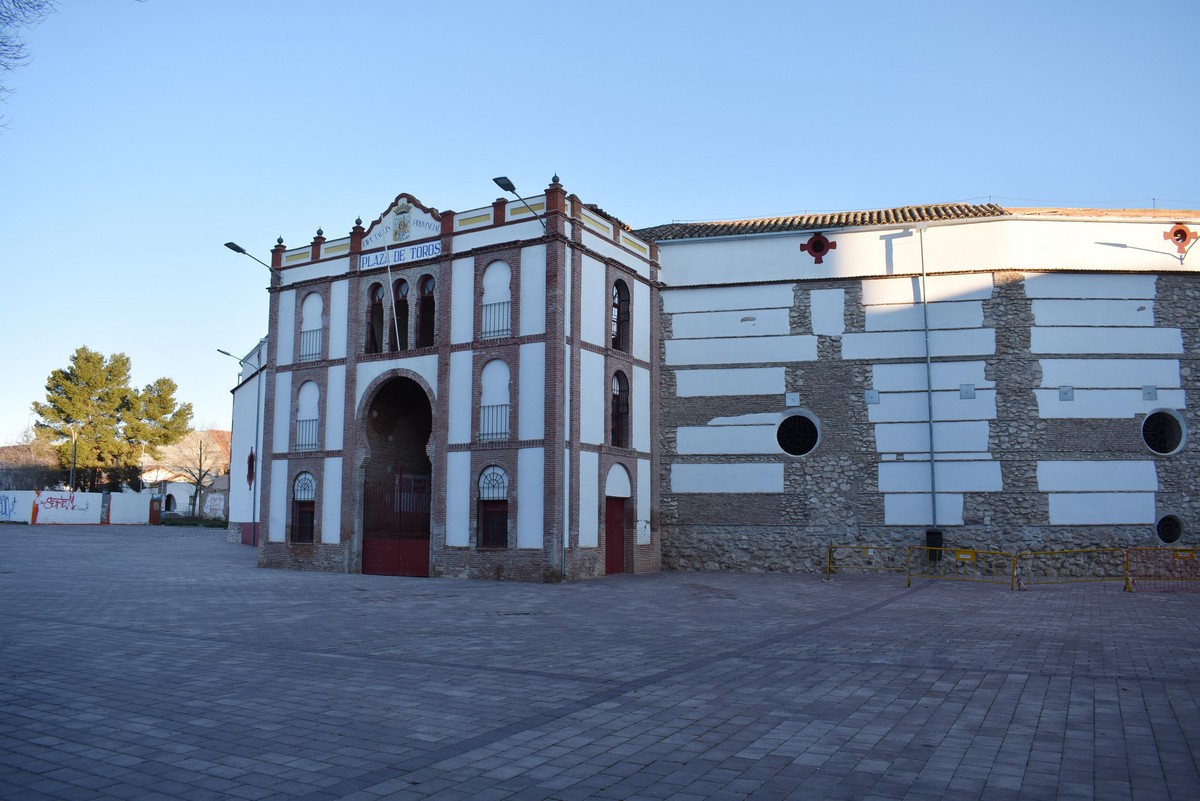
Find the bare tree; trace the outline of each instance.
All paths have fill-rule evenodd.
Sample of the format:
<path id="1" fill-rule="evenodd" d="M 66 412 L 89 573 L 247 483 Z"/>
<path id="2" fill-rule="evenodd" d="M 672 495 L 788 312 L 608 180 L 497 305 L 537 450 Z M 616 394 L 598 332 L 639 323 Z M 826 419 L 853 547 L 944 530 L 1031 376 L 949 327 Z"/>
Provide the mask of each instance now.
<path id="1" fill-rule="evenodd" d="M 202 494 L 215 478 L 228 473 L 230 464 L 228 441 L 229 432 L 206 430 L 198 430 L 189 433 L 177 443 L 163 449 L 163 457 L 160 461 L 188 480 L 194 486 L 192 515 L 200 515 L 203 509 Z"/>
<path id="2" fill-rule="evenodd" d="M 28 58 L 25 41 L 20 32 L 38 22 L 55 9 L 52 0 L 0 0 L 0 76 L 12 70 L 26 62 Z M 9 91 L 0 79 L 0 98 Z"/>

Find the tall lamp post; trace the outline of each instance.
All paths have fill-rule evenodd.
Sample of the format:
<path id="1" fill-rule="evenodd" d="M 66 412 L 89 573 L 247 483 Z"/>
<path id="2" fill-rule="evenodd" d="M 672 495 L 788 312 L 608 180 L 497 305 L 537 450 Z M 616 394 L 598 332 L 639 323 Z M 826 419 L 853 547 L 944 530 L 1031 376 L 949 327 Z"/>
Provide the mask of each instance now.
<path id="1" fill-rule="evenodd" d="M 520 200 L 525 206 L 542 225 L 546 230 L 546 223 L 544 217 L 536 212 L 520 194 L 516 191 L 515 186 L 511 180 L 505 176 L 501 176 L 493 179 L 494 183 L 504 191 L 512 194 Z M 558 176 L 554 175 L 554 182 L 558 183 Z"/>
<path id="2" fill-rule="evenodd" d="M 72 440 L 72 446 L 71 467 L 69 476 L 68 489 L 71 493 L 75 491 L 76 450 L 77 448 L 77 429 L 74 421 L 70 425 L 64 426 L 70 431 Z"/>
<path id="3" fill-rule="evenodd" d="M 256 415 L 254 439 L 252 445 L 252 476 L 251 476 L 253 544 L 258 545 L 258 478 L 261 472 L 261 449 L 259 441 L 261 398 L 263 376 L 257 374 L 263 369 L 262 360 L 262 345 L 260 341 L 255 369 L 256 376 L 256 392 L 255 411 Z M 229 241 L 223 245 L 234 252 L 248 257 L 267 268 L 273 276 L 280 276 L 279 271 L 257 257 L 235 242 Z M 248 363 L 224 350 L 218 349 L 218 352 L 237 360 L 244 369 Z"/>

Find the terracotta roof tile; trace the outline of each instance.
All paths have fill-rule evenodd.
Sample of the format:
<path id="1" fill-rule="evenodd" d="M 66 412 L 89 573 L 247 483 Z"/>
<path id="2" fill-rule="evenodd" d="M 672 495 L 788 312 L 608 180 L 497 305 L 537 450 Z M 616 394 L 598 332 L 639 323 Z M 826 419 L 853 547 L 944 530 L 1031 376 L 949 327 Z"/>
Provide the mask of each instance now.
<path id="1" fill-rule="evenodd" d="M 997 204 L 973 204 L 949 203 L 860 211 L 837 212 L 742 220 L 699 222 L 677 222 L 635 230 L 633 234 L 646 241 L 658 241 L 812 230 L 825 230 L 1001 216 L 1010 214 Z"/>

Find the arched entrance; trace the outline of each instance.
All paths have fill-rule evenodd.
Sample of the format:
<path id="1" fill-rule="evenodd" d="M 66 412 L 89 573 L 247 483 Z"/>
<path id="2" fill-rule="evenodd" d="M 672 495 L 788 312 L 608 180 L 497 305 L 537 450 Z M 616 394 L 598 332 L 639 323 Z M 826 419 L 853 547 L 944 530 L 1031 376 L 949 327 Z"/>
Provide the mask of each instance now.
<path id="1" fill-rule="evenodd" d="M 409 378 L 394 378 L 381 386 L 366 411 L 366 436 L 370 455 L 363 468 L 363 530 L 362 573 L 385 575 L 429 576 L 430 496 L 431 463 L 426 452 L 432 428 L 432 411 L 428 398 L 419 384 Z"/>

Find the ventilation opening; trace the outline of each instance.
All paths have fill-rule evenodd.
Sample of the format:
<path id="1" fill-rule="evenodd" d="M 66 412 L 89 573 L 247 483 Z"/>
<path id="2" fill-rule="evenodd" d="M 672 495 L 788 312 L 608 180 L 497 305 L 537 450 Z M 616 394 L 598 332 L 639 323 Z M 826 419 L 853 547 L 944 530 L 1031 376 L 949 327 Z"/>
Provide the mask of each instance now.
<path id="1" fill-rule="evenodd" d="M 1176 542 L 1181 538 L 1183 531 L 1182 521 L 1177 516 L 1171 515 L 1166 515 L 1159 519 L 1156 525 L 1156 532 L 1161 541 L 1166 544 L 1172 544 Z"/>
<path id="2" fill-rule="evenodd" d="M 804 455 L 812 451 L 816 447 L 820 436 L 818 426 L 814 420 L 804 415 L 794 415 L 786 418 L 781 422 L 777 430 L 777 441 L 779 445 L 786 453 L 796 456 Z"/>
<path id="3" fill-rule="evenodd" d="M 1161 455 L 1170 455 L 1181 449 L 1184 441 L 1184 428 L 1182 419 L 1170 411 L 1160 410 L 1149 414 L 1143 422 L 1142 429 L 1143 440 L 1150 450 Z"/>

